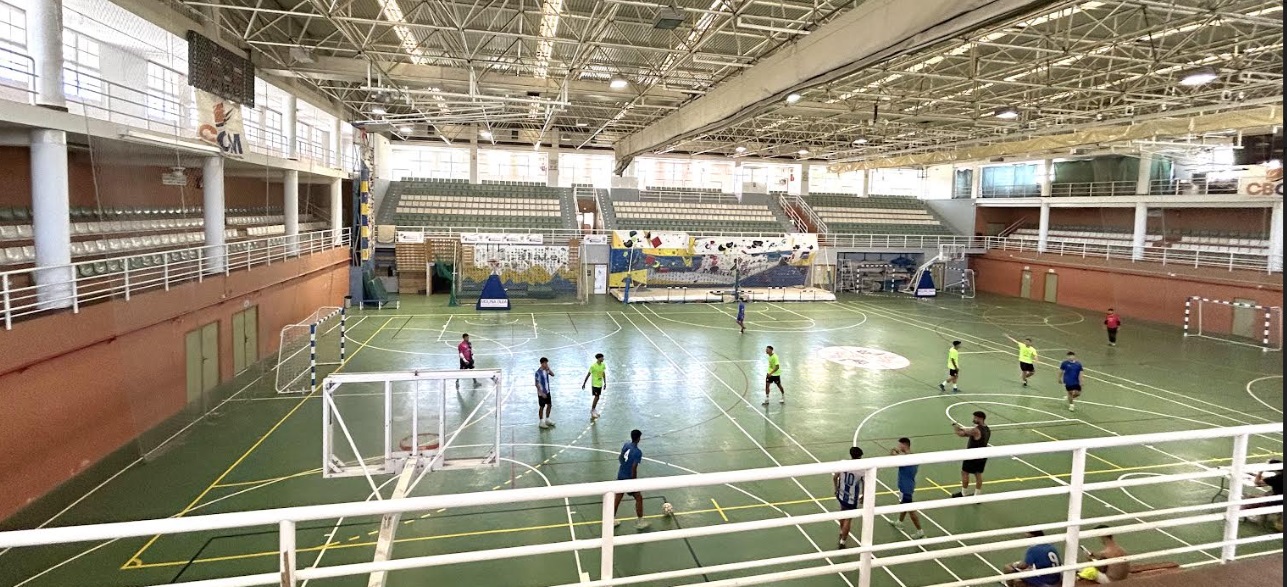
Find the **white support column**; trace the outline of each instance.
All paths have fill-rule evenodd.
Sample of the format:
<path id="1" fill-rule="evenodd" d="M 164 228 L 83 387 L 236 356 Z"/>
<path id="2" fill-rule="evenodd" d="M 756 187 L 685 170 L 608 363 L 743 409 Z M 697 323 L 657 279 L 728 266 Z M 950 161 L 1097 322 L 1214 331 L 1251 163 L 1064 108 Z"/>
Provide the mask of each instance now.
<path id="1" fill-rule="evenodd" d="M 285 170 L 283 181 L 283 204 L 285 231 L 288 254 L 298 254 L 299 212 L 299 181 L 298 170 Z"/>
<path id="2" fill-rule="evenodd" d="M 1282 272 L 1284 267 L 1284 203 L 1280 201 L 1273 204 L 1271 216 L 1268 269 L 1271 271 Z"/>
<path id="3" fill-rule="evenodd" d="M 1139 167 L 1137 175 L 1136 187 L 1134 193 L 1136 195 L 1149 195 L 1151 184 L 1151 172 L 1154 158 L 1152 154 L 1141 153 L 1139 160 Z M 1114 194 L 1112 195 L 1124 195 L 1126 194 Z"/>
<path id="4" fill-rule="evenodd" d="M 1050 197 L 1052 194 L 1053 168 L 1054 161 L 1048 158 L 1043 161 L 1043 173 L 1039 179 L 1040 183 L 1040 193 L 1041 197 Z"/>
<path id="5" fill-rule="evenodd" d="M 548 187 L 558 187 L 560 180 L 559 157 L 559 145 L 557 133 L 555 133 L 553 142 L 547 152 L 547 167 L 546 165 L 547 175 L 546 181 Z"/>
<path id="6" fill-rule="evenodd" d="M 216 155 L 207 157 L 203 160 L 203 209 L 205 244 L 205 270 L 211 273 L 221 273 L 225 271 L 226 258 L 225 245 L 225 214 L 224 169 L 222 156 Z"/>
<path id="7" fill-rule="evenodd" d="M 479 159 L 478 134 L 476 124 L 470 137 L 469 156 L 469 184 L 477 184 L 480 182 L 479 173 Z"/>
<path id="8" fill-rule="evenodd" d="M 864 169 L 862 173 L 860 190 L 858 195 L 861 197 L 866 197 L 870 195 L 870 187 L 872 176 L 871 169 Z"/>
<path id="9" fill-rule="evenodd" d="M 1135 212 L 1132 239 L 1132 260 L 1142 260 L 1144 256 L 1146 241 L 1147 230 L 1148 210 L 1147 204 L 1140 202 L 1135 205 Z"/>
<path id="10" fill-rule="evenodd" d="M 66 111 L 66 102 L 63 87 L 63 37 L 62 0 L 40 0 L 29 4 L 27 15 L 27 33 L 29 38 L 28 46 L 34 66 L 35 105 Z"/>
<path id="11" fill-rule="evenodd" d="M 296 160 L 299 158 L 298 146 L 298 126 L 297 122 L 298 112 L 298 99 L 293 95 L 288 95 L 284 105 L 283 120 L 283 132 L 286 142 L 286 158 Z"/>
<path id="12" fill-rule="evenodd" d="M 807 161 L 801 164 L 799 196 L 807 196 L 810 192 L 810 177 L 809 164 Z"/>
<path id="13" fill-rule="evenodd" d="M 1039 222 L 1038 247 L 1038 253 L 1046 253 L 1049 234 L 1050 224 L 1050 203 L 1042 203 L 1040 209 Z"/>
<path id="14" fill-rule="evenodd" d="M 69 177 L 66 135 L 63 131 L 38 129 L 31 131 L 30 159 L 32 186 L 33 233 L 35 250 L 37 301 L 41 309 L 72 307 L 75 294 L 73 269 L 71 263 L 71 235 L 69 211 Z"/>
<path id="15" fill-rule="evenodd" d="M 973 168 L 971 180 L 972 181 L 971 190 L 971 198 L 981 198 L 982 196 L 981 188 L 983 171 L 984 167 L 980 165 Z"/>
<path id="16" fill-rule="evenodd" d="M 330 201 L 329 205 L 330 213 L 330 219 L 329 228 L 333 234 L 333 243 L 338 246 L 342 240 L 343 219 L 342 200 L 342 180 L 339 178 L 333 178 L 330 184 Z"/>
<path id="17" fill-rule="evenodd" d="M 331 133 L 331 143 L 330 148 L 334 158 L 334 168 L 344 169 L 344 160 L 343 127 L 343 122 L 338 118 L 336 118 Z"/>

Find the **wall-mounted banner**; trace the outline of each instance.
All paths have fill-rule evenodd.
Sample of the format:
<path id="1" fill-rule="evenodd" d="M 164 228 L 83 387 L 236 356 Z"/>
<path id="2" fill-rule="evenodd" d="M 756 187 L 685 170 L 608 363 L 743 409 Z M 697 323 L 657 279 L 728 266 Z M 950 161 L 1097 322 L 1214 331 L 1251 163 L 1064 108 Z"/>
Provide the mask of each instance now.
<path id="1" fill-rule="evenodd" d="M 637 231 L 614 231 L 611 245 L 609 287 L 622 287 L 628 278 L 634 285 L 667 286 L 699 285 L 757 287 L 782 287 L 803 285 L 818 249 L 816 234 L 786 234 L 770 237 L 710 237 L 694 236 L 684 233 Z"/>
<path id="2" fill-rule="evenodd" d="M 542 234 L 489 233 L 461 233 L 459 241 L 463 244 L 504 244 L 527 245 L 540 245 L 544 243 Z"/>
<path id="3" fill-rule="evenodd" d="M 245 140 L 240 104 L 201 90 L 194 90 L 196 95 L 196 103 L 198 111 L 198 122 L 197 135 L 202 141 L 218 147 L 226 157 L 243 158 Z"/>
<path id="4" fill-rule="evenodd" d="M 420 244 L 425 242 L 425 235 L 423 232 L 413 231 L 398 231 L 396 235 L 396 243 L 403 243 Z"/>

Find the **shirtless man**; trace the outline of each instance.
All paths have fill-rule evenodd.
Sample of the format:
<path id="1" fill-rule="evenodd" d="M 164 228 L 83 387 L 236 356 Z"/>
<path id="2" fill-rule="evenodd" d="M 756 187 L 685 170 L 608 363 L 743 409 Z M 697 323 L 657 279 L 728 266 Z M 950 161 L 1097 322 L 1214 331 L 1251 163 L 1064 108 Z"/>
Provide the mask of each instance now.
<path id="1" fill-rule="evenodd" d="M 1130 561 L 1110 563 L 1094 567 L 1097 572 L 1092 574 L 1096 582 L 1102 584 L 1126 580 L 1129 576 L 1131 571 Z M 1106 560 L 1129 555 L 1121 546 L 1116 543 L 1112 535 L 1105 535 L 1100 537 L 1102 549 L 1097 552 L 1087 552 L 1087 558 L 1091 561 Z M 1108 525 L 1100 525 L 1094 529 L 1098 530 L 1108 528 Z"/>

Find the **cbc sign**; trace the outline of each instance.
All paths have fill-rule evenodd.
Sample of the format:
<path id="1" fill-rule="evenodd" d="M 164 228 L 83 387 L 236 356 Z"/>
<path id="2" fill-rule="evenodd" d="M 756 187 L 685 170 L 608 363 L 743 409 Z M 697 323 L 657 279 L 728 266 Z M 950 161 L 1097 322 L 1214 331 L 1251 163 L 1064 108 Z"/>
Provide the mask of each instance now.
<path id="1" fill-rule="evenodd" d="M 1282 181 L 1276 182 L 1254 182 L 1246 184 L 1244 188 L 1246 194 L 1251 195 L 1271 196 L 1276 195 L 1280 196 L 1284 195 L 1284 185 Z"/>

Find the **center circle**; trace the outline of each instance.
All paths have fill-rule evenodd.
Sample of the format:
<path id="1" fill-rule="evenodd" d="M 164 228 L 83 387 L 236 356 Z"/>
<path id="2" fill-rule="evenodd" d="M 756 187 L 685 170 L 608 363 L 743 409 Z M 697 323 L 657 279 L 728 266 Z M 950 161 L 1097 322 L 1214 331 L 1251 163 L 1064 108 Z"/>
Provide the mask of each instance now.
<path id="1" fill-rule="evenodd" d="M 888 370 L 901 369 L 910 365 L 909 359 L 897 354 L 882 350 L 864 347 L 846 346 L 824 347 L 820 352 L 822 358 L 846 367 L 876 370 Z"/>

